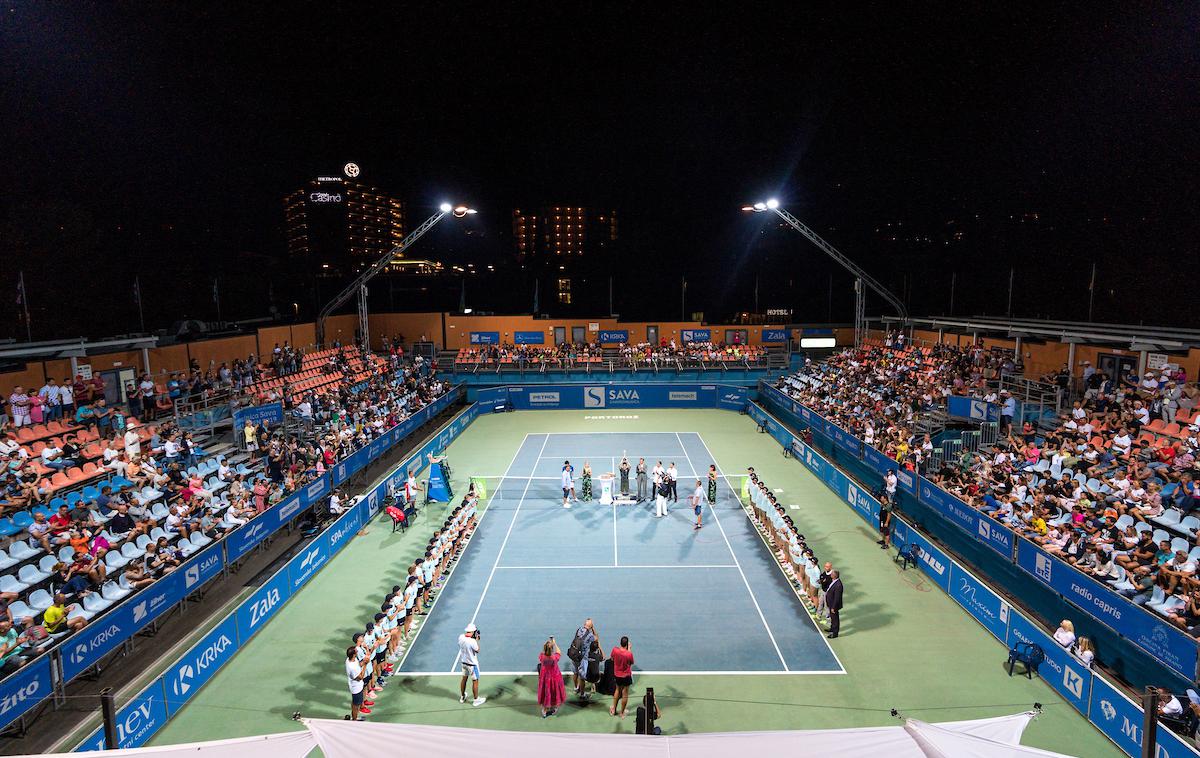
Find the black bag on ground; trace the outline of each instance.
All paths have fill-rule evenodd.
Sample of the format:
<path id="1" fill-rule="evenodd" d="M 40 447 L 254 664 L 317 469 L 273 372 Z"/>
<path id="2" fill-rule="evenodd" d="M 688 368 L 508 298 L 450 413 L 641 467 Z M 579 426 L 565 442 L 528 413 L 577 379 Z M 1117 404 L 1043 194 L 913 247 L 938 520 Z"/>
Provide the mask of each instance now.
<path id="1" fill-rule="evenodd" d="M 596 692 L 602 695 L 610 696 L 614 694 L 616 689 L 614 664 L 611 658 L 604 662 L 603 671 L 598 682 L 596 684 Z"/>

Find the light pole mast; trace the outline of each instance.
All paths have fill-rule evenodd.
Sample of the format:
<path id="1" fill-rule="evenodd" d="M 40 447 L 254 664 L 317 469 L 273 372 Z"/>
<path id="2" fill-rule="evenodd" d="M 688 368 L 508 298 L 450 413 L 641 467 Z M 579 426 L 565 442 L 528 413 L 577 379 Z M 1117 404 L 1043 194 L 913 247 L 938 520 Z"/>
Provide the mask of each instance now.
<path id="1" fill-rule="evenodd" d="M 438 212 L 427 219 L 384 255 L 377 260 L 321 309 L 316 322 L 316 335 L 318 344 L 324 346 L 324 332 L 325 322 L 329 315 L 356 294 L 359 298 L 358 304 L 359 334 L 364 343 L 369 346 L 368 293 L 367 285 L 371 279 L 386 269 L 397 253 L 407 252 L 412 245 L 449 213 L 458 218 L 477 213 L 475 209 L 459 206 L 454 207 L 446 203 L 441 205 Z"/>
<path id="2" fill-rule="evenodd" d="M 793 229 L 800 233 L 854 276 L 856 297 L 855 320 L 855 345 L 860 345 L 865 336 L 866 323 L 865 310 L 865 289 L 869 288 L 878 294 L 893 307 L 902 320 L 907 321 L 909 317 L 907 310 L 902 301 L 860 267 L 798 219 L 781 207 L 776 199 L 766 201 L 743 207 L 743 211 L 762 212 L 772 211 Z"/>

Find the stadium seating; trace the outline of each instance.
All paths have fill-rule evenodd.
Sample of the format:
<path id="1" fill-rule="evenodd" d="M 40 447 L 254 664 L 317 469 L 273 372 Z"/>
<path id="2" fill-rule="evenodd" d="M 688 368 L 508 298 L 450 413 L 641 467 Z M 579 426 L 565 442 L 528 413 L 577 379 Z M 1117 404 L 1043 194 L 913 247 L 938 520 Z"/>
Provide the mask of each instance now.
<path id="1" fill-rule="evenodd" d="M 947 398 L 958 394 L 997 403 L 996 379 L 1015 368 L 1015 358 L 1006 350 L 944 345 L 923 348 L 869 339 L 861 348 L 846 350 L 780 381 L 778 388 L 897 461 L 897 465 L 918 472 L 964 501 L 1153 611 L 1200 637 L 1196 613 L 1185 613 L 1191 589 L 1200 589 L 1200 549 L 1191 549 L 1200 527 L 1200 442 L 1192 399 L 1196 392 L 1165 371 L 1151 373 L 1137 381 L 1091 381 L 1084 396 L 1052 424 L 1013 426 L 992 442 L 948 458 L 935 455 L 931 438 L 918 439 L 917 426 L 920 415 L 943 407 Z"/>
<path id="2" fill-rule="evenodd" d="M 9 607 L 17 623 L 37 623 L 60 587 L 59 564 L 71 564 L 76 550 L 51 532 L 51 554 L 29 531 L 41 513 L 52 523 L 61 506 L 80 510 L 99 525 L 88 530 L 86 545 L 97 553 L 108 576 L 80 598 L 69 617 L 90 619 L 134 592 L 125 569 L 144 560 L 148 544 L 161 538 L 185 557 L 205 547 L 258 516 L 249 490 L 255 479 L 266 479 L 263 463 L 221 451 L 230 446 L 214 444 L 212 454 L 197 446 L 195 459 L 185 460 L 182 454 L 168 461 L 162 444 L 174 423 L 143 424 L 131 415 L 124 422 L 136 432 L 149 479 L 137 482 L 104 465 L 105 449 L 125 450 L 123 433 L 104 435 L 91 427 L 56 421 L 0 431 L 0 462 L 21 461 L 41 492 L 41 502 L 20 505 L 6 492 L 0 496 L 0 535 L 6 544 L 0 547 L 0 592 L 11 595 Z M 282 448 L 280 455 L 295 456 L 306 465 L 298 474 L 289 465 L 268 502 L 276 502 L 324 470 L 325 463 L 343 459 L 450 388 L 435 378 L 402 366 L 399 361 L 344 348 L 318 351 L 296 359 L 286 375 L 245 382 L 245 378 L 266 372 L 242 370 L 242 384 L 249 398 L 265 400 L 273 393 L 291 405 L 304 401 L 322 409 L 323 433 L 336 429 L 295 452 Z M 116 512 L 100 505 L 105 488 L 153 521 L 120 537 L 107 527 Z M 59 471 L 41 464 L 40 453 L 46 445 L 60 447 L 68 436 L 80 447 L 76 464 Z M 372 403 L 357 434 L 345 435 L 346 426 L 335 422 L 361 410 L 358 391 L 370 385 Z M 175 380 L 155 387 L 158 408 L 174 412 L 172 393 L 180 393 Z M 183 509 L 188 479 L 201 481 L 200 507 L 189 513 Z M 167 528 L 167 519 L 177 511 L 189 533 Z M 202 510 L 210 507 L 213 521 L 207 529 L 199 526 Z M 179 463 L 176 478 L 166 476 L 168 463 Z M 73 519 L 60 533 L 68 533 L 77 526 Z M 46 650 L 64 631 L 39 647 Z"/>

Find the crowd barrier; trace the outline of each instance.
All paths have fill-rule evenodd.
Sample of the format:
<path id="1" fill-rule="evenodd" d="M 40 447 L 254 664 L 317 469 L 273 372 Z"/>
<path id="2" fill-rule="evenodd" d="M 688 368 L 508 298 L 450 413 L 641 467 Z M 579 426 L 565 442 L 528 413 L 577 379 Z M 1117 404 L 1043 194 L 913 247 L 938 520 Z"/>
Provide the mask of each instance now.
<path id="1" fill-rule="evenodd" d="M 171 610 L 181 605 L 185 598 L 197 591 L 328 494 L 331 488 L 351 476 L 422 425 L 462 398 L 464 389 L 456 387 L 335 467 L 329 472 L 270 508 L 246 525 L 188 558 L 177 570 L 163 577 L 147 588 L 132 594 L 94 618 L 79 632 L 70 636 L 0 683 L 0 727 L 7 727 L 37 705 L 63 689 L 66 684 L 129 641 L 132 637 Z"/>
<path id="2" fill-rule="evenodd" d="M 479 407 L 472 405 L 465 409 L 383 478 L 350 509 L 327 527 L 214 627 L 208 634 L 166 668 L 164 672 L 121 707 L 116 714 L 119 749 L 141 747 L 202 688 L 267 622 L 377 514 L 384 499 L 409 472 L 419 473 L 428 466 L 428 456 L 440 452 L 472 423 L 479 414 Z M 77 745 L 75 751 L 103 750 L 105 746 L 102 726 Z"/>
<path id="3" fill-rule="evenodd" d="M 1138 606 L 1103 583 L 1085 576 L 1065 562 L 1042 551 L 1006 526 L 975 509 L 923 477 L 901 469 L 897 473 L 901 489 L 915 496 L 920 503 L 960 529 L 978 543 L 1000 555 L 1005 562 L 1019 566 L 1074 606 L 1140 648 L 1189 682 L 1197 677 L 1198 647 L 1196 640 L 1166 620 Z M 898 469 L 896 462 L 779 390 L 764 384 L 759 387 L 759 398 L 784 418 L 791 416 L 798 424 L 824 436 L 881 475 L 890 469 Z"/>
<path id="4" fill-rule="evenodd" d="M 483 410 L 490 411 L 500 406 L 521 410 L 565 409 L 578 410 L 619 410 L 649 408 L 713 408 L 742 411 L 749 400 L 749 389 L 741 386 L 706 383 L 597 383 L 586 384 L 551 384 L 531 386 L 513 385 L 476 390 L 475 400 Z"/>
<path id="5" fill-rule="evenodd" d="M 1105 678 L 1086 667 L 1029 618 L 1008 604 L 995 590 L 950 556 L 903 518 L 894 516 L 892 523 L 894 545 L 917 544 L 921 549 L 920 570 L 998 641 L 1010 648 L 1018 642 L 1038 644 L 1047 655 L 1039 670 L 1039 677 L 1129 756 L 1141 756 L 1143 713 L 1139 704 L 1130 699 Z M 768 433 L 877 531 L 880 503 L 812 446 L 806 444 L 757 403 L 749 403 L 748 414 Z M 1200 755 L 1187 741 L 1160 725 L 1157 729 L 1157 758 L 1173 758 Z"/>

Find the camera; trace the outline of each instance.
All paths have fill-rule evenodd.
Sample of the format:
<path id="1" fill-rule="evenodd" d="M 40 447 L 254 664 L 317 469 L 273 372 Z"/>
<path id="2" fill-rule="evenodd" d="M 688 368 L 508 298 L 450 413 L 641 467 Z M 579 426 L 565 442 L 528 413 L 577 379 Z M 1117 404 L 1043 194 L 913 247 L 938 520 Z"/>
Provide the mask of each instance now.
<path id="1" fill-rule="evenodd" d="M 474 639 L 479 640 L 481 636 L 481 633 L 479 629 L 476 629 L 473 633 L 473 635 L 472 635 Z"/>

